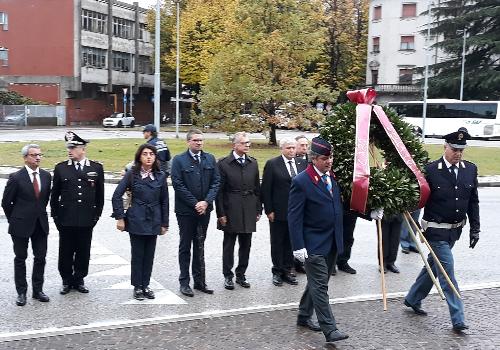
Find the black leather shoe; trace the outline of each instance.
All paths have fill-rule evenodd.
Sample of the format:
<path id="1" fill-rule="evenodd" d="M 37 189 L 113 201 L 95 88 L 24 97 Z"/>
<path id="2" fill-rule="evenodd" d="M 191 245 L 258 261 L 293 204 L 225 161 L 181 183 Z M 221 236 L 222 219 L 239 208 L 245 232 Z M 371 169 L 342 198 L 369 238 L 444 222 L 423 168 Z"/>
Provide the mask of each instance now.
<path id="1" fill-rule="evenodd" d="M 386 266 L 387 270 L 388 270 L 394 273 L 400 273 L 400 271 L 396 265 L 392 263 L 393 264 L 387 264 Z"/>
<path id="2" fill-rule="evenodd" d="M 190 297 L 194 297 L 194 293 L 192 289 L 191 289 L 189 285 L 187 286 L 181 286 L 180 288 L 180 292 L 184 295 Z"/>
<path id="3" fill-rule="evenodd" d="M 40 301 L 41 302 L 49 302 L 50 300 L 50 298 L 42 291 L 38 292 L 33 292 L 33 299 L 36 299 Z"/>
<path id="4" fill-rule="evenodd" d="M 405 299 L 404 301 L 404 305 L 413 309 L 413 310 L 417 315 L 421 315 L 426 316 L 427 314 L 427 312 L 420 307 L 415 306 L 411 304 Z"/>
<path id="5" fill-rule="evenodd" d="M 197 285 L 195 283 L 194 288 L 194 289 L 202 292 L 208 294 L 213 294 L 214 292 L 213 290 L 206 287 L 207 286 Z"/>
<path id="6" fill-rule="evenodd" d="M 401 251 L 403 254 L 410 254 L 410 249 L 408 248 L 402 248 Z"/>
<path id="7" fill-rule="evenodd" d="M 283 285 L 283 281 L 280 275 L 276 274 L 273 274 L 272 283 L 276 286 L 281 286 Z"/>
<path id="8" fill-rule="evenodd" d="M 416 247 L 410 246 L 409 249 L 411 252 L 419 253 L 418 249 Z"/>
<path id="9" fill-rule="evenodd" d="M 350 266 L 347 262 L 346 264 L 340 265 L 338 265 L 338 270 L 351 274 L 356 274 L 357 272 L 354 268 L 350 267 Z"/>
<path id="10" fill-rule="evenodd" d="M 298 282 L 296 278 L 292 276 L 288 273 L 281 276 L 282 280 L 282 281 L 291 285 L 298 285 Z"/>
<path id="11" fill-rule="evenodd" d="M 68 294 L 71 290 L 71 286 L 67 284 L 63 284 L 60 290 L 60 294 L 63 295 Z"/>
<path id="12" fill-rule="evenodd" d="M 298 319 L 297 322 L 297 326 L 304 327 L 305 327 L 313 331 L 319 332 L 321 329 L 318 323 L 310 319 L 302 320 L 304 319 Z"/>
<path id="13" fill-rule="evenodd" d="M 233 290 L 235 286 L 234 287 L 234 283 L 231 277 L 225 277 L 224 285 L 225 289 L 232 290 Z"/>
<path id="14" fill-rule="evenodd" d="M 155 299 L 155 295 L 153 291 L 148 287 L 146 287 L 142 289 L 143 294 L 145 298 L 150 299 Z"/>
<path id="15" fill-rule="evenodd" d="M 326 343 L 332 343 L 341 340 L 347 339 L 349 336 L 346 334 L 337 329 L 333 331 L 326 337 Z"/>
<path id="16" fill-rule="evenodd" d="M 245 280 L 247 279 L 243 276 L 244 277 L 237 277 L 235 281 L 237 281 L 235 282 L 241 286 L 241 287 L 246 288 L 250 288 L 250 283 Z"/>
<path id="17" fill-rule="evenodd" d="M 79 292 L 82 293 L 89 293 L 89 289 L 83 284 L 80 284 L 73 287 L 73 288 Z"/>
<path id="18" fill-rule="evenodd" d="M 18 306 L 22 306 L 26 305 L 27 300 L 26 299 L 26 294 L 24 293 L 20 293 L 17 298 L 16 301 L 16 305 Z"/>
<path id="19" fill-rule="evenodd" d="M 140 301 L 143 301 L 145 298 L 143 291 L 141 287 L 135 287 L 133 293 L 133 298 Z"/>
<path id="20" fill-rule="evenodd" d="M 456 332 L 461 332 L 470 328 L 466 325 L 462 323 L 454 325 L 453 326 L 453 330 Z"/>
<path id="21" fill-rule="evenodd" d="M 297 273 L 301 273 L 305 274 L 306 273 L 305 269 L 303 265 L 297 265 L 299 264 L 295 265 L 295 270 Z"/>

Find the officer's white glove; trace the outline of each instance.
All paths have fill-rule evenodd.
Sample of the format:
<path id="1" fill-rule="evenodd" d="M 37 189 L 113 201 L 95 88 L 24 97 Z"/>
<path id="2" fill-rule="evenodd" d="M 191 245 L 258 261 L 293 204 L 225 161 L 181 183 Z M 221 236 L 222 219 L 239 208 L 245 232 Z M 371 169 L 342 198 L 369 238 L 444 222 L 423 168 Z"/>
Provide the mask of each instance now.
<path id="1" fill-rule="evenodd" d="M 305 258 L 306 260 L 308 257 L 308 256 L 306 248 L 303 248 L 295 251 L 293 251 L 293 255 L 295 258 L 301 262 L 305 262 Z"/>
<path id="2" fill-rule="evenodd" d="M 379 208 L 379 209 L 372 210 L 370 214 L 370 217 L 375 220 L 381 220 L 383 218 L 383 214 L 384 210 L 383 208 Z"/>

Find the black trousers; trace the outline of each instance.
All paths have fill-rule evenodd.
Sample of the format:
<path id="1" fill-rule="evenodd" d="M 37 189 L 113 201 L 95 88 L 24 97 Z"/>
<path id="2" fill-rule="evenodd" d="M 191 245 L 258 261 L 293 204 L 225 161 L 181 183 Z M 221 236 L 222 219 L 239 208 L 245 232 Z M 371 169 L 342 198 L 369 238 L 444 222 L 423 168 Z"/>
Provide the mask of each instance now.
<path id="1" fill-rule="evenodd" d="M 179 242 L 179 263 L 180 269 L 179 282 L 181 286 L 187 286 L 190 282 L 190 277 L 189 270 L 191 259 L 191 245 L 193 249 L 193 253 L 191 267 L 193 279 L 196 285 L 201 287 L 206 285 L 205 274 L 204 244 L 210 217 L 210 213 L 205 213 L 207 214 L 199 216 L 181 215 L 177 215 L 177 219 L 179 226 L 180 239 Z"/>
<path id="2" fill-rule="evenodd" d="M 344 248 L 342 254 L 338 255 L 336 265 L 341 266 L 347 264 L 351 256 L 352 247 L 354 242 L 354 236 L 353 236 L 357 219 L 356 215 L 350 211 L 345 211 L 343 215 L 343 236 Z"/>
<path id="3" fill-rule="evenodd" d="M 235 270 L 236 277 L 239 278 L 244 277 L 248 266 L 251 244 L 252 233 L 236 233 L 224 232 L 223 245 L 223 276 L 233 278 L 234 276 L 232 269 L 234 265 L 234 251 L 236 239 L 238 239 L 239 246 L 238 255 L 238 265 Z"/>
<path id="4" fill-rule="evenodd" d="M 13 248 L 15 256 L 14 261 L 14 277 L 17 294 L 27 293 L 26 266 L 25 260 L 26 261 L 28 254 L 28 247 L 30 238 L 34 258 L 32 274 L 32 288 L 34 293 L 39 292 L 43 290 L 44 275 L 44 271 L 46 263 L 47 243 L 47 233 L 44 232 L 38 220 L 37 221 L 33 234 L 29 237 L 25 237 L 11 236 L 13 243 Z"/>
<path id="5" fill-rule="evenodd" d="M 383 255 L 385 265 L 392 264 L 396 261 L 400 239 L 400 235 L 402 223 L 399 219 L 387 220 L 383 219 L 381 223 L 382 233 Z M 378 251 L 378 245 L 377 247 L 377 253 Z"/>
<path id="6" fill-rule="evenodd" d="M 311 318 L 315 310 L 321 330 L 326 337 L 337 328 L 335 319 L 329 303 L 328 286 L 329 279 L 334 267 L 334 261 L 336 257 L 336 251 L 332 251 L 328 256 L 310 254 L 305 262 L 305 267 L 307 279 L 307 284 L 300 301 L 299 307 L 298 318 L 304 321 Z"/>
<path id="7" fill-rule="evenodd" d="M 157 239 L 157 235 L 141 235 L 129 234 L 131 245 L 131 284 L 137 288 L 145 288 L 149 286 L 152 272 L 155 251 Z"/>
<path id="8" fill-rule="evenodd" d="M 281 275 L 289 273 L 294 264 L 290 238 L 289 236 L 288 221 L 275 221 L 270 223 L 270 232 L 271 256 L 273 265 L 271 273 Z"/>
<path id="9" fill-rule="evenodd" d="M 81 227 L 59 226 L 59 252 L 58 267 L 63 283 L 69 285 L 79 285 L 84 283 L 84 279 L 88 274 L 91 244 L 93 227 Z"/>

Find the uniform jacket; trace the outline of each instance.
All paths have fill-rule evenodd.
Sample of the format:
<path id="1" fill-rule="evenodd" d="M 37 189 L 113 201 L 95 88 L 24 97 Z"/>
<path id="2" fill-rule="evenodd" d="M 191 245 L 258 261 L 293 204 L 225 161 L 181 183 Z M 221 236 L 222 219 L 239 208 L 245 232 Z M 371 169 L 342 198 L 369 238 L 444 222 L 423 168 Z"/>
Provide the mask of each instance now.
<path id="1" fill-rule="evenodd" d="M 260 180 L 257 160 L 247 155 L 243 166 L 235 159 L 232 150 L 229 155 L 218 160 L 218 166 L 221 177 L 220 189 L 216 201 L 216 210 L 218 218 L 225 216 L 227 219 L 227 224 L 223 227 L 218 222 L 218 228 L 226 232 L 241 233 L 251 233 L 256 231 L 256 217 L 262 213 L 262 207 L 260 197 Z"/>
<path id="2" fill-rule="evenodd" d="M 461 222 L 468 216 L 471 232 L 479 232 L 480 228 L 477 172 L 477 168 L 473 163 L 466 161 L 459 162 L 458 178 L 451 174 L 442 157 L 426 166 L 426 178 L 429 184 L 431 191 L 430 197 L 425 206 L 424 210 L 423 219 L 427 221 L 452 224 Z M 433 228 L 427 228 L 425 235 L 430 240 L 458 240 L 461 230 L 453 230 Z"/>
<path id="3" fill-rule="evenodd" d="M 37 220 L 39 220 L 43 231 L 48 235 L 49 229 L 46 207 L 48 203 L 51 190 L 51 176 L 49 172 L 39 169 L 41 188 L 39 199 L 36 199 L 32 181 L 25 167 L 10 175 L 3 194 L 2 203 L 2 207 L 9 223 L 9 234 L 19 237 L 30 237 L 34 232 Z"/>
<path id="4" fill-rule="evenodd" d="M 276 222 L 277 221 L 287 221 L 288 211 L 288 200 L 292 179 L 288 171 L 289 165 L 284 162 L 282 155 L 280 155 L 267 161 L 264 168 L 261 190 L 261 196 L 265 212 L 267 214 L 274 212 Z M 299 173 L 306 169 L 307 163 L 303 158 L 295 158 L 297 173 Z"/>
<path id="5" fill-rule="evenodd" d="M 51 214 L 56 224 L 61 226 L 92 227 L 96 224 L 102 212 L 104 203 L 104 174 L 102 164 L 87 159 L 82 171 L 78 172 L 71 160 L 58 163 L 55 167 L 54 171 L 53 188 L 50 202 L 51 210 Z"/>
<path id="6" fill-rule="evenodd" d="M 332 185 L 333 195 L 330 195 L 325 184 L 314 169 L 312 164 L 309 164 L 306 170 L 297 175 L 292 181 L 289 197 L 288 214 L 288 222 L 289 230 L 293 251 L 306 248 L 309 254 L 327 255 L 331 253 L 335 243 L 339 255 L 343 250 L 343 208 L 340 196 L 340 190 L 335 180 L 330 173 L 330 177 Z"/>
<path id="7" fill-rule="evenodd" d="M 157 158 L 160 162 L 160 169 L 165 172 L 168 176 L 170 172 L 169 165 L 169 161 L 171 160 L 171 156 L 170 151 L 164 141 L 160 139 L 157 137 L 151 137 L 151 138 L 147 140 L 147 143 L 152 145 L 156 147 L 157 153 Z"/>
<path id="8" fill-rule="evenodd" d="M 198 201 L 206 201 L 208 204 L 207 213 L 213 209 L 213 203 L 218 192 L 220 179 L 215 157 L 211 154 L 201 151 L 200 164 L 196 163 L 188 151 L 174 157 L 172 162 L 171 175 L 172 182 L 175 192 L 175 212 L 180 215 L 185 215 L 198 216 L 194 207 Z"/>
<path id="9" fill-rule="evenodd" d="M 125 218 L 125 230 L 132 234 L 143 235 L 159 235 L 161 231 L 161 227 L 168 227 L 169 209 L 168 187 L 166 181 L 166 175 L 163 171 L 153 173 L 154 180 L 141 178 L 140 174 L 130 171 L 121 180 L 116 188 L 112 198 L 113 214 L 111 216 L 117 219 Z M 131 190 L 132 195 L 131 206 L 124 212 L 122 197 L 126 190 Z"/>

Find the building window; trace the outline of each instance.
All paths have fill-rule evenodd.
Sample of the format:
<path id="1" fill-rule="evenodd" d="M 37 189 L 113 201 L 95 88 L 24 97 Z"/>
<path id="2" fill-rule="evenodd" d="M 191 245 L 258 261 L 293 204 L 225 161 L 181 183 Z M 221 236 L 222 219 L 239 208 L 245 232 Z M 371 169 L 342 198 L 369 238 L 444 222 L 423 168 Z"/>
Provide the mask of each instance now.
<path id="1" fill-rule="evenodd" d="M 380 20 L 382 17 L 382 6 L 376 6 L 374 7 L 373 16 L 373 20 Z"/>
<path id="2" fill-rule="evenodd" d="M 414 41 L 414 36 L 401 36 L 401 39 L 400 50 L 415 50 Z"/>
<path id="3" fill-rule="evenodd" d="M 8 57 L 9 51 L 8 49 L 4 47 L 0 47 L 0 64 L 3 66 L 8 66 Z"/>
<path id="4" fill-rule="evenodd" d="M 413 69 L 411 68 L 403 68 L 399 69 L 399 84 L 403 84 L 407 85 L 408 84 L 412 84 L 413 80 Z"/>
<path id="5" fill-rule="evenodd" d="M 123 52 L 113 51 L 112 56 L 113 63 L 112 68 L 113 70 L 129 72 L 130 70 L 130 54 L 128 53 Z"/>
<path id="6" fill-rule="evenodd" d="M 378 74 L 379 74 L 378 70 L 371 70 L 372 81 L 372 85 L 374 85 L 374 86 L 378 84 Z"/>
<path id="7" fill-rule="evenodd" d="M 138 67 L 138 69 L 139 73 L 144 74 L 153 74 L 153 69 L 151 59 L 151 57 L 145 56 L 139 56 Z"/>
<path id="8" fill-rule="evenodd" d="M 122 19 L 124 18 L 113 17 L 113 35 L 121 38 L 128 39 L 133 39 L 134 37 L 134 22 L 130 20 Z"/>
<path id="9" fill-rule="evenodd" d="M 375 37 L 374 36 L 372 44 L 372 49 L 373 53 L 379 53 L 380 51 L 380 37 Z"/>
<path id="10" fill-rule="evenodd" d="M 108 33 L 107 32 L 107 16 L 108 15 L 85 9 L 82 9 L 82 29 L 88 31 L 104 34 Z"/>
<path id="11" fill-rule="evenodd" d="M 409 18 L 416 17 L 416 3 L 407 3 L 402 5 L 402 18 Z"/>
<path id="12" fill-rule="evenodd" d="M 139 32 L 139 40 L 141 40 L 145 42 L 150 42 L 150 34 L 145 23 L 140 23 Z"/>
<path id="13" fill-rule="evenodd" d="M 7 13 L 3 12 L 0 12 L 0 25 L 2 25 L 2 29 L 5 31 L 9 30 L 8 29 L 8 17 Z"/>
<path id="14" fill-rule="evenodd" d="M 90 47 L 82 47 L 82 56 L 81 65 L 85 67 L 106 68 L 106 59 L 107 51 L 103 49 L 96 48 Z"/>

